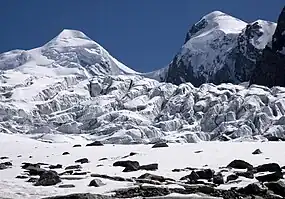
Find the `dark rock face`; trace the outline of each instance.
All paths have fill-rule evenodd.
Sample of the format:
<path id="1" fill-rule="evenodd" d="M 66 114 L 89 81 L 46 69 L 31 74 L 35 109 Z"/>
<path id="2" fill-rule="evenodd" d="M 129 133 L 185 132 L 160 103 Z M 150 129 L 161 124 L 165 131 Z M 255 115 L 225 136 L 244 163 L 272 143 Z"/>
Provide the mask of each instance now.
<path id="1" fill-rule="evenodd" d="M 89 186 L 98 187 L 105 185 L 101 180 L 97 179 L 93 179 L 89 184 Z"/>
<path id="2" fill-rule="evenodd" d="M 157 148 L 168 147 L 167 143 L 157 143 L 153 145 L 152 148 Z"/>
<path id="3" fill-rule="evenodd" d="M 248 163 L 243 160 L 236 160 L 232 161 L 227 167 L 229 168 L 242 169 L 252 169 L 253 167 L 252 165 Z"/>
<path id="4" fill-rule="evenodd" d="M 187 34 L 184 45 L 179 53 L 174 57 L 172 62 L 169 65 L 165 80 L 166 81 L 178 85 L 185 82 L 190 82 L 197 87 L 206 82 L 215 84 L 226 83 L 237 83 L 249 81 L 256 67 L 256 61 L 261 58 L 264 46 L 261 47 L 252 41 L 263 36 L 263 26 L 257 21 L 251 24 L 247 24 L 241 33 L 237 33 L 232 35 L 228 35 L 221 32 L 215 32 L 220 36 L 216 36 L 215 39 L 211 39 L 204 43 L 199 43 L 207 48 L 220 53 L 216 54 L 207 50 L 197 50 L 193 47 L 195 43 L 192 46 L 191 39 L 199 35 L 199 31 L 203 31 L 209 24 L 208 20 L 202 19 L 193 26 Z M 268 27 L 273 28 L 272 24 L 268 24 Z M 191 48 L 187 47 L 189 41 Z M 208 62 L 203 61 L 210 59 Z"/>
<path id="5" fill-rule="evenodd" d="M 51 171 L 46 171 L 43 173 L 35 184 L 35 186 L 51 186 L 56 184 L 60 182 L 61 182 L 61 180 L 58 174 L 56 173 L 58 172 L 53 171 L 49 170 Z"/>
<path id="6" fill-rule="evenodd" d="M 250 81 L 251 84 L 255 84 L 264 85 L 269 87 L 278 86 L 285 86 L 285 73 L 284 69 L 285 65 L 285 54 L 284 50 L 285 46 L 285 33 L 284 35 L 285 27 L 285 6 L 278 18 L 277 27 L 273 36 L 271 44 L 270 42 L 263 51 L 261 59 L 258 62 L 256 68 Z M 283 49 L 283 53 L 282 52 Z"/>
<path id="7" fill-rule="evenodd" d="M 134 180 L 125 178 L 118 176 L 110 176 L 102 174 L 91 174 L 91 177 L 100 178 L 112 180 L 116 181 L 120 181 L 121 182 L 125 181 L 134 182 L 132 181 Z"/>

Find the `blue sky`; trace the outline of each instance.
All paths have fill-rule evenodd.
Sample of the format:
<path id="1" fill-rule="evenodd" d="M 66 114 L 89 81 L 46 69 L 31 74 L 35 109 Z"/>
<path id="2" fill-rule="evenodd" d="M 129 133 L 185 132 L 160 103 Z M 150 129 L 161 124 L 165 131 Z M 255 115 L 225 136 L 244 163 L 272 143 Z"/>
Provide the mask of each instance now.
<path id="1" fill-rule="evenodd" d="M 0 53 L 14 49 L 29 49 L 40 46 L 53 38 L 63 29 L 76 29 L 82 31 L 105 48 L 115 57 L 130 67 L 138 71 L 151 71 L 165 66 L 169 63 L 184 41 L 186 33 L 191 26 L 203 16 L 208 13 L 215 10 L 219 10 L 249 22 L 261 19 L 272 21 L 276 21 L 281 10 L 284 5 L 284 0 L 183 0 L 83 0 L 79 1 L 75 0 L 48 0 L 44 1 L 36 0 L 8 0 L 0 2 L 0 16 L 1 20 L 0 43 Z"/>

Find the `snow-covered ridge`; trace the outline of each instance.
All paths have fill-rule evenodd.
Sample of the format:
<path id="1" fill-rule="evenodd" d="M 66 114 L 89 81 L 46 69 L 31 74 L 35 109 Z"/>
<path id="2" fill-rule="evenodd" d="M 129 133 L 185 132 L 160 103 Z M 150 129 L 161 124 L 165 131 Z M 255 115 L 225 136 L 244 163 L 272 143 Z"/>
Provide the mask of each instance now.
<path id="1" fill-rule="evenodd" d="M 250 23 L 245 22 L 222 12 L 218 11 L 215 11 L 203 17 L 195 24 L 192 27 L 187 34 L 184 44 L 169 65 L 169 69 L 165 79 L 168 82 L 173 83 L 178 85 L 184 82 L 191 82 L 194 86 L 199 86 L 203 83 L 208 82 L 219 84 L 224 82 L 237 83 L 248 81 L 256 65 L 256 60 L 258 60 L 261 55 L 262 51 L 271 39 L 276 27 L 276 23 L 260 20 Z"/>

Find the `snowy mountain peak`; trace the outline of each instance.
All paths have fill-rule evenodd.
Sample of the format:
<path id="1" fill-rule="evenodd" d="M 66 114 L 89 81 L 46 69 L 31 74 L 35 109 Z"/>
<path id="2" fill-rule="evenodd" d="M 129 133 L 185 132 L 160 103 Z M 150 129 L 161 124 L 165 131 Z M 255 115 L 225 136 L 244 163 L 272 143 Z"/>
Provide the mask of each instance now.
<path id="1" fill-rule="evenodd" d="M 45 46 L 49 48 L 52 47 L 62 47 L 77 46 L 94 45 L 94 44 L 99 45 L 82 32 L 77 30 L 64 29 L 62 32 L 53 39 L 46 44 Z"/>

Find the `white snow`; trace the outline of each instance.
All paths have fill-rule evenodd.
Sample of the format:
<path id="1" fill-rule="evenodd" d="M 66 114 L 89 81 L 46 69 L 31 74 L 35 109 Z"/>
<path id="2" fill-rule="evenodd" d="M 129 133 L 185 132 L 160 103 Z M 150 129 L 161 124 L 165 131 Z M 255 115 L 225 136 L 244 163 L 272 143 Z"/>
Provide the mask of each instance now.
<path id="1" fill-rule="evenodd" d="M 54 195 L 59 195 L 82 192 L 101 193 L 106 193 L 116 189 L 135 185 L 130 182 L 117 182 L 101 179 L 108 185 L 97 188 L 92 188 L 87 186 L 91 180 L 90 174 L 80 180 L 63 180 L 62 184 L 73 184 L 77 187 L 68 189 L 58 188 L 58 186 L 42 187 L 34 186 L 30 183 L 25 182 L 25 179 L 16 179 L 15 177 L 24 171 L 20 168 L 22 162 L 29 162 L 34 163 L 41 162 L 51 164 L 61 164 L 65 166 L 74 165 L 74 161 L 80 158 L 88 158 L 91 162 L 82 165 L 84 171 L 90 171 L 91 173 L 104 174 L 112 176 L 133 177 L 137 177 L 147 172 L 146 171 L 122 172 L 122 168 L 111 166 L 115 161 L 120 160 L 131 152 L 135 152 L 139 154 L 124 159 L 135 160 L 142 164 L 158 163 L 159 169 L 150 173 L 161 175 L 177 180 L 190 173 L 185 171 L 181 172 L 172 172 L 172 169 L 180 169 L 188 167 L 205 168 L 203 165 L 208 165 L 206 168 L 212 168 L 219 172 L 219 166 L 225 166 L 235 159 L 242 159 L 249 162 L 255 166 L 265 163 L 276 162 L 282 166 L 285 165 L 285 161 L 283 157 L 284 143 L 280 142 L 244 142 L 240 143 L 232 142 L 203 142 L 195 144 L 172 144 L 167 148 L 158 148 L 154 149 L 149 145 L 106 145 L 102 147 L 84 147 L 88 142 L 80 137 L 75 137 L 66 143 L 46 143 L 30 139 L 21 135 L 11 135 L 0 133 L 0 156 L 8 156 L 10 161 L 13 163 L 13 167 L 5 170 L 0 170 L 0 197 L 6 197 L 15 199 L 22 198 L 37 198 Z M 222 184 L 220 188 L 227 188 L 233 186 L 244 186 L 255 181 L 253 180 L 244 179 L 241 184 Z M 252 155 L 252 152 L 258 148 L 264 153 L 258 155 Z M 75 144 L 82 144 L 83 147 L 77 148 L 71 147 Z M 64 151 L 68 151 L 71 155 L 61 156 Z M 99 161 L 100 158 L 108 158 L 107 160 Z M 193 153 L 201 149 L 202 153 Z M 104 164 L 100 167 L 95 166 L 99 164 Z M 64 171 L 59 168 L 58 172 Z M 21 154 L 23 157 L 16 157 Z"/>

